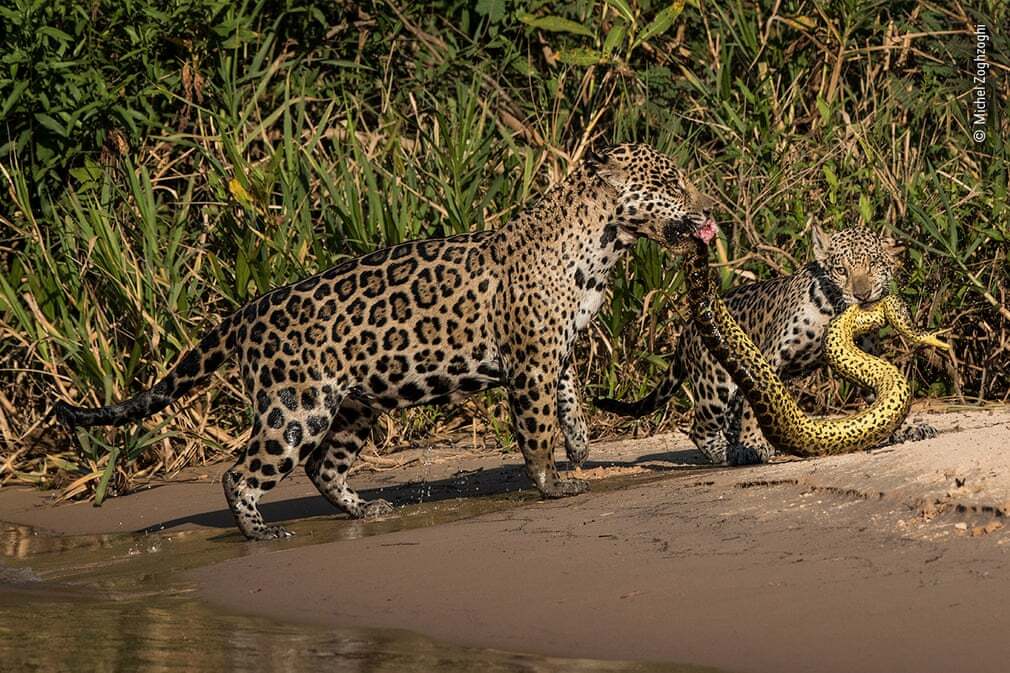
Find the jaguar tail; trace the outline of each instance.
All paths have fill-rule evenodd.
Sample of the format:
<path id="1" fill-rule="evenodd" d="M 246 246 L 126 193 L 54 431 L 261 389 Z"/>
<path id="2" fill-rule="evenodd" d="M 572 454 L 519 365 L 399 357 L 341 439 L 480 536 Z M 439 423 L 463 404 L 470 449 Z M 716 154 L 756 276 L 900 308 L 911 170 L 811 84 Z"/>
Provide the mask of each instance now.
<path id="1" fill-rule="evenodd" d="M 172 402 L 188 393 L 208 380 L 213 372 L 221 366 L 233 349 L 239 314 L 226 319 L 203 337 L 198 345 L 186 353 L 166 377 L 157 382 L 153 387 L 123 402 L 95 408 L 78 407 L 58 400 L 51 413 L 63 425 L 69 428 L 109 425 L 117 426 L 137 421 L 164 409 Z"/>
<path id="2" fill-rule="evenodd" d="M 666 405 L 683 382 L 685 377 L 684 372 L 675 360 L 665 373 L 663 379 L 658 386 L 642 399 L 630 402 L 609 398 L 596 398 L 593 402 L 594 406 L 608 412 L 627 417 L 641 417 L 652 413 Z"/>

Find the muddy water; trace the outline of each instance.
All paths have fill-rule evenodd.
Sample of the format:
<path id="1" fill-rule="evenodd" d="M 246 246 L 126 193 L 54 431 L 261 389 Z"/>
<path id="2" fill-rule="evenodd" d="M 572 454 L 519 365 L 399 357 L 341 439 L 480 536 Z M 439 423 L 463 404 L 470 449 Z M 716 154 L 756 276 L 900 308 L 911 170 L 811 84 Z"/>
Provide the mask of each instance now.
<path id="1" fill-rule="evenodd" d="M 125 535 L 57 536 L 22 526 L 0 523 L 0 671 L 53 673 L 65 671 L 185 671 L 189 672 L 282 671 L 456 672 L 580 671 L 693 672 L 713 669 L 667 664 L 557 659 L 453 646 L 407 632 L 369 629 L 330 629 L 284 624 L 254 617 L 219 613 L 199 601 L 183 577 L 185 571 L 235 557 L 438 524 L 523 505 L 534 499 L 528 492 L 491 497 L 465 499 L 403 507 L 393 519 L 371 522 L 311 519 L 292 523 L 295 539 L 264 544 L 246 543 L 237 533 L 200 530 Z M 629 480 L 625 477 L 595 483 L 596 490 L 610 490 Z"/>

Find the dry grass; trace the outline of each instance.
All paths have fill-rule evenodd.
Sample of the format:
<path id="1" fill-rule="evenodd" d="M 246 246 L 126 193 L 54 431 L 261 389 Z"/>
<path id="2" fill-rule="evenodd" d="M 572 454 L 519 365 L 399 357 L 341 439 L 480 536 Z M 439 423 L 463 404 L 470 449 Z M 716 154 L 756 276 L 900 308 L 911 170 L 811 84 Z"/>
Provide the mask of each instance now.
<path id="1" fill-rule="evenodd" d="M 245 440 L 246 413 L 235 375 L 224 370 L 208 389 L 138 427 L 80 433 L 81 450 L 43 418 L 56 397 L 95 405 L 126 397 L 153 383 L 220 316 L 256 294 L 353 255 L 405 239 L 497 226 L 568 171 L 593 144 L 645 140 L 676 156 L 720 206 L 719 258 L 724 287 L 793 270 L 807 259 L 810 222 L 832 229 L 860 223 L 894 234 L 908 245 L 900 287 L 922 324 L 951 326 L 957 357 L 914 356 L 895 342 L 892 356 L 921 386 L 919 394 L 964 401 L 1005 400 L 1010 396 L 1010 316 L 1008 310 L 1007 38 L 996 34 L 989 52 L 991 113 L 988 140 L 979 146 L 970 139 L 967 65 L 974 51 L 974 24 L 1008 25 L 1002 3 L 852 2 L 827 10 L 820 1 L 688 3 L 665 31 L 648 34 L 659 13 L 647 3 L 573 3 L 521 17 L 510 2 L 486 3 L 504 11 L 480 17 L 462 3 L 444 2 L 438 15 L 390 3 L 302 5 L 303 13 L 244 9 L 209 0 L 211 30 L 195 28 L 167 58 L 153 51 L 145 86 L 123 96 L 122 107 L 160 100 L 148 125 L 127 126 L 116 114 L 95 117 L 99 131 L 65 150 L 65 163 L 45 163 L 27 147 L 45 147 L 47 130 L 0 160 L 7 196 L 0 218 L 0 479 L 60 488 L 67 497 L 123 492 L 135 479 L 234 454 Z M 642 242 L 614 278 L 612 298 L 578 347 L 583 379 L 595 394 L 639 395 L 651 386 L 686 316 L 678 267 L 653 246 Z M 501 399 L 489 394 L 454 409 L 418 409 L 386 420 L 376 442 L 384 451 L 439 434 L 465 432 L 510 442 Z M 822 376 L 804 386 L 803 403 L 820 410 L 843 408 L 854 399 L 847 388 Z M 638 423 L 639 430 L 667 427 L 682 417 L 675 411 Z M 631 426 L 594 415 L 594 433 L 626 430 Z M 546 20 L 551 11 L 579 23 L 580 31 Z"/>

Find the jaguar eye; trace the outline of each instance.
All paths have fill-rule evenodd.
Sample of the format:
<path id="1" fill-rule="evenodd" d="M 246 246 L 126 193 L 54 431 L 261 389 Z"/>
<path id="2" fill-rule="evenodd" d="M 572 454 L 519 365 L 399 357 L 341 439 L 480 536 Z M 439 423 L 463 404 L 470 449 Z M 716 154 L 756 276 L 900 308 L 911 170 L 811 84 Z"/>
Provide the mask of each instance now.
<path id="1" fill-rule="evenodd" d="M 834 271 L 838 276 L 845 277 L 848 275 L 848 269 L 843 265 L 837 265 L 834 267 Z"/>

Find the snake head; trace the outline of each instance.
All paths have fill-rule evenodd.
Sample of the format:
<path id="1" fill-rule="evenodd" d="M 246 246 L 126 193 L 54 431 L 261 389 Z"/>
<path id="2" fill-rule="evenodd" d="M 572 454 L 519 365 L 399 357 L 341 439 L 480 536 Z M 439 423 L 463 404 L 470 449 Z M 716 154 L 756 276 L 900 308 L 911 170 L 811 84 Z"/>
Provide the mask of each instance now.
<path id="1" fill-rule="evenodd" d="M 698 218 L 687 215 L 679 219 L 667 223 L 663 226 L 661 243 L 665 249 L 674 254 L 685 254 L 694 246 L 707 247 L 718 233 L 718 227 L 711 217 L 705 216 Z"/>

